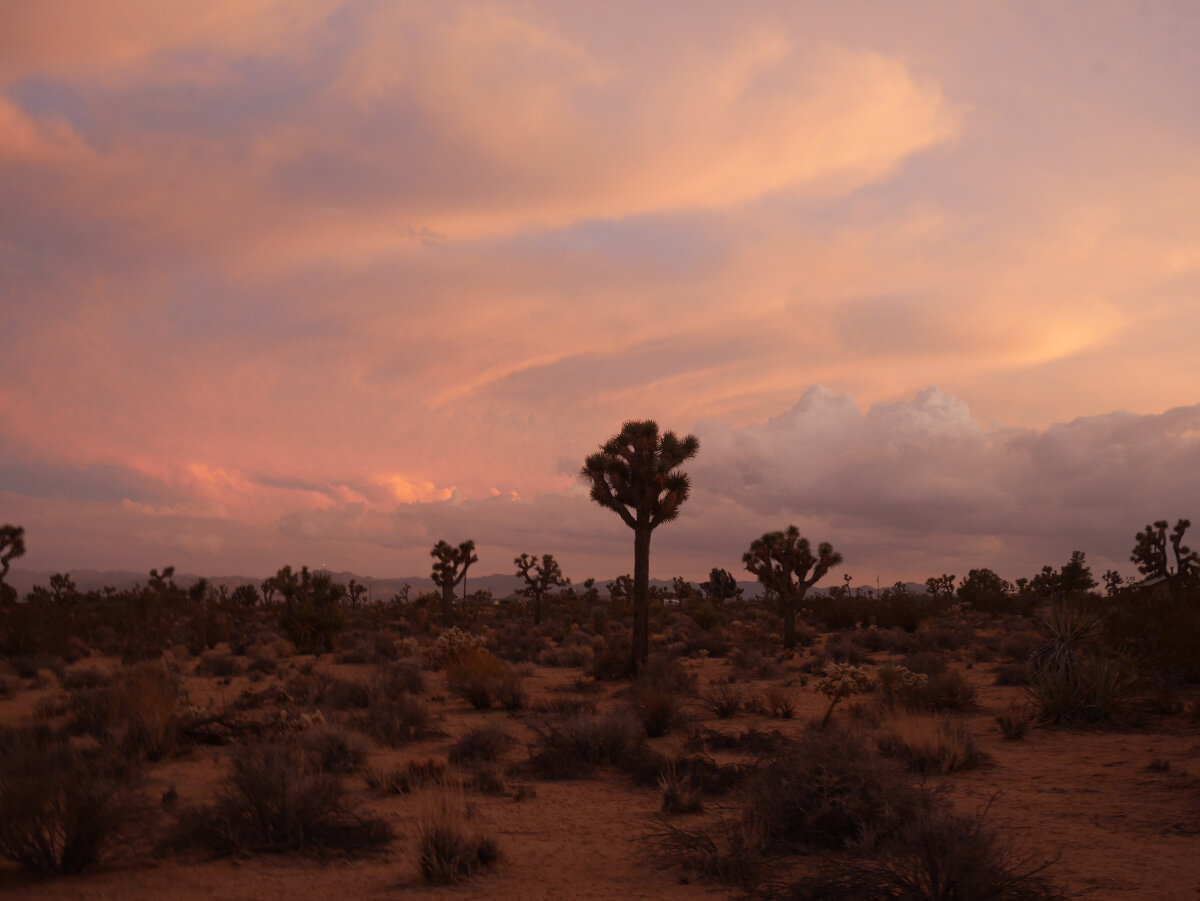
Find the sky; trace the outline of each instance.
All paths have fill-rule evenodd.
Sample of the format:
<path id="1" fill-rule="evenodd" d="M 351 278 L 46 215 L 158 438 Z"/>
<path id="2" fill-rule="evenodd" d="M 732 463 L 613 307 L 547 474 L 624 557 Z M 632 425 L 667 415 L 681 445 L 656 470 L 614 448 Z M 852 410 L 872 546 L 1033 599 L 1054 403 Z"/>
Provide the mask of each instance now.
<path id="1" fill-rule="evenodd" d="M 1200 518 L 1200 16 L 1194 2 L 599 2 L 382 2 L 378 0 L 0 1 L 0 520 L 25 526 L 28 570 L 123 569 L 265 576 L 287 563 L 383 577 L 428 574 L 432 544 L 475 539 L 480 573 L 507 572 L 516 553 L 553 553 L 575 581 L 632 570 L 632 534 L 613 513 L 589 502 L 578 468 L 625 420 L 646 419 L 700 440 L 688 503 L 652 539 L 651 575 L 702 580 L 715 565 L 735 571 L 752 539 L 794 523 L 813 541 L 832 541 L 857 585 L 990 568 L 1011 579 L 1066 562 L 1073 549 L 1131 576 L 1133 534 L 1153 519 Z"/>

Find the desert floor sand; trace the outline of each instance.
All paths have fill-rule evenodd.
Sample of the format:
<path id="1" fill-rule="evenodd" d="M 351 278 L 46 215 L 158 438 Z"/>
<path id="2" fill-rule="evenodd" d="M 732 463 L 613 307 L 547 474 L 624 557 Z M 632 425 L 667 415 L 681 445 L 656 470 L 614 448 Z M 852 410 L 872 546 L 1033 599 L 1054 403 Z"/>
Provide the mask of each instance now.
<path id="1" fill-rule="evenodd" d="M 168 811 L 141 837 L 87 874 L 47 880 L 30 877 L 7 863 L 0 867 L 0 888 L 14 896 L 42 901 L 73 899 L 265 899 L 390 898 L 414 893 L 435 898 L 487 896 L 496 899 L 673 899 L 721 897 L 733 891 L 650 857 L 645 836 L 660 821 L 661 793 L 656 787 L 637 787 L 626 774 L 601 766 L 593 776 L 554 782 L 510 771 L 502 796 L 465 792 L 478 827 L 498 840 L 504 857 L 499 867 L 455 886 L 428 886 L 418 874 L 415 851 L 415 823 L 423 792 L 380 798 L 368 791 L 361 773 L 346 776 L 352 796 L 391 824 L 396 835 L 384 852 L 364 857 L 277 855 L 217 859 L 200 851 L 155 855 L 150 848 L 172 817 Z M 1133 731 L 1034 728 L 1024 740 L 1005 741 L 993 717 L 1024 694 L 1020 687 L 994 685 L 989 666 L 955 663 L 977 690 L 978 710 L 953 716 L 992 760 L 984 768 L 927 780 L 941 787 L 961 812 L 987 811 L 987 823 L 1004 833 L 1017 852 L 1055 859 L 1047 873 L 1070 898 L 1170 901 L 1200 896 L 1200 730 L 1192 719 L 1172 715 Z M 441 672 L 424 673 L 441 734 L 396 749 L 371 742 L 368 766 L 383 767 L 432 757 L 444 760 L 452 743 L 473 726 L 500 721 L 515 740 L 498 765 L 500 771 L 527 758 L 528 715 L 475 710 L 448 690 Z M 766 679 L 739 674 L 737 685 L 748 692 L 761 692 L 774 682 L 796 703 L 795 717 L 784 719 L 746 712 L 721 720 L 696 696 L 683 704 L 690 725 L 732 733 L 752 728 L 795 733 L 820 716 L 826 703 L 801 671 L 802 654 Z M 143 792 L 153 803 L 173 786 L 180 807 L 209 801 L 220 780 L 226 747 L 193 747 L 149 767 Z M 253 684 L 245 674 L 226 679 L 187 675 L 184 685 L 192 705 L 221 710 L 249 688 L 258 691 L 313 659 L 296 655 L 280 662 L 278 674 Z M 43 676 L 0 702 L 0 721 L 9 726 L 33 719 L 40 703 L 62 691 L 53 676 Z M 526 666 L 529 705 L 570 695 L 580 669 Z M 708 685 L 724 683 L 735 670 L 725 659 L 686 659 L 683 664 L 698 675 L 700 697 Z M 703 822 L 737 813 L 736 796 L 707 800 L 704 813 L 672 817 L 672 822 Z M 328 656 L 315 661 L 315 668 L 346 679 L 367 679 L 371 665 L 338 665 Z M 621 682 L 598 683 L 599 710 L 627 705 Z M 682 745 L 684 728 L 650 742 L 661 751 Z M 119 660 L 88 658 L 75 666 L 119 668 Z M 854 704 L 838 708 L 834 719 L 854 721 Z M 452 775 L 471 769 L 451 766 Z"/>

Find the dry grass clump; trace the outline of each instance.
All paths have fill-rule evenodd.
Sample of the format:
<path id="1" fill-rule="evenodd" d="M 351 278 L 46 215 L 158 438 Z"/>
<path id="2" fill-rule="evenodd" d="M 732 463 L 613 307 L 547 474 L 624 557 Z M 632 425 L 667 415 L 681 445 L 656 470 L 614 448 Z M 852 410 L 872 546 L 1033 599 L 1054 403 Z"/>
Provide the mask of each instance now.
<path id="1" fill-rule="evenodd" d="M 522 687 L 522 677 L 513 665 L 497 658 L 482 648 L 464 650 L 455 660 L 446 664 L 446 677 L 450 689 L 477 709 L 486 710 L 498 703 L 506 710 L 518 710 L 524 705 L 525 697 Z"/>
<path id="2" fill-rule="evenodd" d="M 958 771 L 974 769 L 988 762 L 988 758 L 959 724 L 943 718 L 900 716 L 893 719 L 878 739 L 878 747 L 885 756 L 898 758 L 911 770 L 917 773 L 947 775 Z"/>
<path id="3" fill-rule="evenodd" d="M 893 761 L 879 757 L 856 734 L 837 728 L 805 730 L 795 748 L 758 770 L 750 779 L 743 814 L 755 832 L 761 835 L 766 849 L 778 852 L 804 851 L 816 848 L 842 849 L 875 847 L 883 837 L 895 831 L 913 817 L 920 796 L 900 767 Z"/>
<path id="4" fill-rule="evenodd" d="M 322 706 L 332 710 L 360 710 L 368 708 L 371 703 L 371 687 L 360 680 L 335 678 L 329 682 L 324 691 L 322 699 Z"/>
<path id="5" fill-rule="evenodd" d="M 663 795 L 662 812 L 669 815 L 703 812 L 703 805 L 700 779 L 696 778 L 696 770 L 690 766 L 682 767 L 675 761 L 668 761 L 661 769 L 658 783 Z"/>
<path id="6" fill-rule="evenodd" d="M 205 654 L 198 660 L 193 670 L 194 675 L 198 676 L 218 678 L 226 678 L 238 675 L 244 670 L 242 662 L 230 654 L 216 653 L 209 652 Z"/>
<path id="7" fill-rule="evenodd" d="M 376 794 L 384 796 L 410 793 L 416 789 L 432 785 L 442 785 L 448 783 L 448 769 L 445 761 L 430 758 L 424 761 L 409 761 L 403 766 L 389 770 L 368 769 L 364 774 L 367 787 Z"/>
<path id="8" fill-rule="evenodd" d="M 496 762 L 511 744 L 512 740 L 501 724 L 492 722 L 471 729 L 452 745 L 449 754 L 450 761 L 457 764 L 479 762 Z"/>
<path id="9" fill-rule="evenodd" d="M 424 681 L 420 667 L 415 661 L 403 660 L 386 664 L 377 668 L 370 682 L 369 691 L 373 699 L 385 700 L 402 694 L 421 695 L 425 692 Z"/>
<path id="10" fill-rule="evenodd" d="M 238 746 L 231 755 L 230 766 L 214 804 L 184 811 L 175 830 L 175 845 L 201 845 L 221 854 L 240 854 L 299 850 L 361 852 L 378 849 L 389 841 L 392 833 L 384 820 L 360 816 L 346 798 L 340 777 L 317 771 L 300 748 L 276 744 Z"/>
<path id="11" fill-rule="evenodd" d="M 365 762 L 367 755 L 367 747 L 364 741 L 357 735 L 333 724 L 325 723 L 304 731 L 301 741 L 302 746 L 314 767 L 321 772 L 330 773 L 347 773 L 357 771 Z"/>
<path id="12" fill-rule="evenodd" d="M 660 737 L 668 733 L 678 722 L 680 713 L 679 701 L 671 692 L 648 686 L 634 688 L 632 699 L 632 710 L 641 722 L 647 736 L 654 738 Z"/>
<path id="13" fill-rule="evenodd" d="M 582 714 L 539 724 L 531 722 L 529 726 L 535 733 L 536 739 L 529 749 L 529 767 L 537 774 L 550 779 L 569 779 L 589 774 L 599 765 L 604 763 L 620 765 L 643 750 L 645 733 L 640 723 L 629 714 L 612 713 L 603 715 Z"/>
<path id="14" fill-rule="evenodd" d="M 829 860 L 816 875 L 789 885 L 772 887 L 756 894 L 761 901 L 1056 901 L 1065 897 L 1044 876 L 1049 863 L 1018 854 L 994 832 L 985 826 L 983 818 L 957 815 L 928 799 L 894 845 L 887 846 L 875 859 L 856 856 Z"/>
<path id="15" fill-rule="evenodd" d="M 1026 736 L 1031 726 L 1031 715 L 1027 706 L 1013 702 L 1000 714 L 996 715 L 995 719 L 1003 735 L 1006 740 L 1020 740 Z"/>
<path id="16" fill-rule="evenodd" d="M 706 704 L 718 718 L 725 719 L 731 718 L 741 711 L 744 701 L 743 695 L 740 689 L 730 684 L 713 685 L 703 699 Z"/>
<path id="17" fill-rule="evenodd" d="M 111 848 L 123 839 L 140 806 L 133 790 L 135 775 L 124 759 L 110 751 L 85 752 L 45 732 L 9 732 L 0 744 L 0 855 L 42 876 L 77 873 L 99 862 Z"/>
<path id="18" fill-rule="evenodd" d="M 397 696 L 374 702 L 354 721 L 369 734 L 384 744 L 395 747 L 426 737 L 434 733 L 429 705 L 423 698 L 407 693 L 403 693 Z"/>
<path id="19" fill-rule="evenodd" d="M 157 760 L 173 751 L 179 738 L 181 711 L 179 684 L 161 664 L 144 663 L 120 670 L 109 686 L 77 690 L 71 694 L 70 710 L 73 715 L 72 729 L 92 735 L 128 753 Z"/>
<path id="20" fill-rule="evenodd" d="M 419 868 L 422 876 L 428 883 L 445 884 L 459 882 L 495 865 L 501 858 L 499 846 L 494 838 L 485 834 L 473 823 L 463 796 L 459 791 L 445 790 L 432 793 L 425 799 L 417 824 L 417 844 Z"/>

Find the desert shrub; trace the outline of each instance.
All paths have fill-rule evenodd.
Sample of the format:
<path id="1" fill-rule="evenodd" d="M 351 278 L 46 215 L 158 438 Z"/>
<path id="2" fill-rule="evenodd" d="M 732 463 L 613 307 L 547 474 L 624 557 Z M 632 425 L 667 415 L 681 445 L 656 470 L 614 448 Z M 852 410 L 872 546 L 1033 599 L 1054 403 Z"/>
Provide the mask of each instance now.
<path id="1" fill-rule="evenodd" d="M 870 691 L 873 687 L 873 683 L 868 675 L 857 666 L 844 663 L 835 663 L 827 668 L 823 676 L 816 685 L 814 690 L 825 695 L 830 701 L 821 722 L 822 727 L 828 723 L 837 704 L 849 697 Z"/>
<path id="2" fill-rule="evenodd" d="M 185 810 L 179 819 L 174 838 L 175 845 L 200 845 L 222 854 L 301 850 L 318 851 L 329 849 L 352 852 L 378 849 L 389 841 L 392 832 L 383 820 L 361 816 L 347 800 L 340 777 L 316 771 L 300 748 L 275 744 L 237 746 L 231 757 L 230 766 L 213 805 Z"/>
<path id="3" fill-rule="evenodd" d="M 1031 723 L 1030 710 L 1024 705 L 1012 703 L 1000 714 L 996 715 L 995 719 L 1003 735 L 1006 740 L 1019 740 L 1025 737 L 1029 730 Z"/>
<path id="4" fill-rule="evenodd" d="M 703 804 L 699 781 L 694 777 L 692 768 L 681 768 L 675 761 L 670 761 L 661 768 L 658 784 L 663 796 L 662 812 L 669 815 L 702 812 Z"/>
<path id="5" fill-rule="evenodd" d="M 752 833 L 760 835 L 765 848 L 777 852 L 803 851 L 814 848 L 872 848 L 915 816 L 920 795 L 896 762 L 878 756 L 858 737 L 839 728 L 806 729 L 795 748 L 757 770 L 748 783 L 743 815 Z"/>
<path id="6" fill-rule="evenodd" d="M 180 720 L 179 686 L 162 666 L 154 663 L 144 663 L 121 670 L 107 687 L 73 691 L 70 704 L 74 730 L 90 734 L 126 752 L 157 760 L 169 753 L 175 748 L 179 736 Z"/>
<path id="7" fill-rule="evenodd" d="M 113 678 L 111 674 L 90 666 L 77 668 L 67 671 L 64 675 L 62 681 L 63 688 L 69 691 L 77 691 L 83 689 L 91 689 L 103 687 L 110 685 Z"/>
<path id="8" fill-rule="evenodd" d="M 715 880 L 743 887 L 749 887 L 759 881 L 763 865 L 764 841 L 755 824 L 749 822 L 744 818 L 738 817 L 731 819 L 722 818 L 713 827 L 689 829 L 667 824 L 647 836 L 650 853 L 665 866 L 678 866 L 687 871 Z"/>
<path id="9" fill-rule="evenodd" d="M 961 725 L 946 720 L 911 717 L 898 717 L 891 721 L 878 740 L 878 748 L 885 756 L 898 758 L 911 770 L 918 773 L 946 775 L 959 771 L 977 768 L 988 761 L 987 755 L 982 752 Z"/>
<path id="10" fill-rule="evenodd" d="M 385 701 L 405 693 L 418 696 L 423 694 L 425 689 L 424 682 L 419 665 L 410 660 L 394 662 L 377 668 L 370 681 L 370 692 L 374 701 Z"/>
<path id="11" fill-rule="evenodd" d="M 633 693 L 632 704 L 634 712 L 643 725 L 646 735 L 653 738 L 660 737 L 668 733 L 677 721 L 679 716 L 679 704 L 677 698 L 671 692 L 651 687 L 636 687 Z"/>
<path id="12" fill-rule="evenodd" d="M 371 690 L 369 685 L 358 680 L 334 678 L 325 687 L 321 701 L 324 706 L 333 710 L 363 710 L 371 705 Z"/>
<path id="13" fill-rule="evenodd" d="M 302 745 L 315 769 L 327 773 L 347 773 L 355 771 L 362 767 L 367 757 L 367 747 L 359 736 L 331 724 L 321 724 L 303 732 Z"/>
<path id="14" fill-rule="evenodd" d="M 242 670 L 241 661 L 229 654 L 207 653 L 198 660 L 193 671 L 196 676 L 223 678 L 239 675 Z"/>
<path id="15" fill-rule="evenodd" d="M 427 800 L 418 818 L 417 831 L 417 844 L 419 868 L 424 880 L 434 884 L 447 884 L 461 881 L 495 865 L 500 859 L 500 849 L 495 839 L 484 834 L 470 823 L 467 807 L 460 793 L 445 791 L 432 794 Z"/>
<path id="16" fill-rule="evenodd" d="M 444 784 L 449 780 L 446 762 L 431 758 L 424 761 L 410 761 L 403 766 L 388 770 L 368 769 L 364 774 L 367 787 L 377 795 L 391 795 L 406 794 L 423 787 Z"/>
<path id="17" fill-rule="evenodd" d="M 823 649 L 824 654 L 835 662 L 857 666 L 867 661 L 868 656 L 860 645 L 845 634 L 837 632 L 826 639 Z"/>
<path id="18" fill-rule="evenodd" d="M 907 668 L 888 664 L 880 667 L 876 672 L 881 686 L 881 698 L 887 703 L 913 710 L 922 710 L 943 712 L 975 710 L 975 691 L 962 673 L 954 670 L 932 675 L 912 673 Z"/>
<path id="19" fill-rule="evenodd" d="M 929 677 L 925 674 L 914 673 L 906 667 L 893 664 L 884 664 L 875 671 L 881 702 L 888 706 L 909 704 L 927 688 Z"/>
<path id="20" fill-rule="evenodd" d="M 743 707 L 743 696 L 740 689 L 728 684 L 712 686 L 709 691 L 704 697 L 704 701 L 717 717 L 724 719 L 733 718 Z"/>
<path id="21" fill-rule="evenodd" d="M 1130 716 L 1138 685 L 1138 677 L 1129 664 L 1119 659 L 1096 655 L 1077 660 L 1066 670 L 1049 667 L 1037 672 L 1031 677 L 1027 692 L 1040 711 L 1039 721 L 1048 724 L 1121 724 Z"/>
<path id="22" fill-rule="evenodd" d="M 758 705 L 761 712 L 771 717 L 789 719 L 795 715 L 795 704 L 791 695 L 780 686 L 772 683 L 764 691 Z"/>
<path id="23" fill-rule="evenodd" d="M 471 729 L 452 745 L 449 754 L 450 761 L 458 764 L 482 761 L 495 762 L 511 744 L 512 739 L 499 723 L 488 723 Z"/>
<path id="24" fill-rule="evenodd" d="M 947 665 L 943 654 L 928 650 L 920 650 L 907 655 L 904 661 L 904 666 L 911 672 L 933 676 L 947 672 Z"/>
<path id="25" fill-rule="evenodd" d="M 66 671 L 66 664 L 60 656 L 41 653 L 15 655 L 9 658 L 9 663 L 21 679 L 33 679 L 38 678 L 40 672 L 44 670 L 51 672 L 61 679 Z"/>
<path id="26" fill-rule="evenodd" d="M 737 750 L 761 756 L 777 755 L 788 743 L 788 739 L 779 730 L 763 731 L 751 727 L 740 733 L 732 734 L 710 729 L 700 728 L 690 730 L 685 747 L 691 750 Z"/>
<path id="27" fill-rule="evenodd" d="M 355 721 L 370 735 L 387 745 L 398 746 L 433 734 L 432 720 L 428 704 L 423 698 L 407 693 L 402 693 L 396 696 L 374 701 Z"/>
<path id="28" fill-rule="evenodd" d="M 485 643 L 483 636 L 462 630 L 457 627 L 452 627 L 439 634 L 432 647 L 426 651 L 426 662 L 433 668 L 444 666 L 457 660 L 466 652 L 482 649 Z"/>
<path id="29" fill-rule="evenodd" d="M 138 804 L 132 789 L 134 773 L 123 759 L 111 753 L 87 753 L 45 732 L 24 731 L 6 734 L 0 744 L 0 856 L 42 875 L 73 874 L 96 864 L 122 837 L 137 814 Z"/>
<path id="30" fill-rule="evenodd" d="M 815 874 L 789 886 L 774 887 L 758 894 L 763 901 L 1057 901 L 1064 897 L 1045 876 L 1048 863 L 1013 852 L 1012 847 L 984 825 L 983 815 L 975 817 L 958 815 L 927 799 L 897 841 L 874 858 L 856 857 L 832 858 Z"/>
<path id="31" fill-rule="evenodd" d="M 558 720 L 529 724 L 535 735 L 535 741 L 529 748 L 529 767 L 544 778 L 559 779 L 572 778 L 588 774 L 601 763 L 620 764 L 642 749 L 645 732 L 641 724 L 630 715 L 615 714 L 591 715 L 582 714 Z"/>
<path id="32" fill-rule="evenodd" d="M 631 638 L 628 630 L 621 629 L 612 631 L 594 647 L 593 657 L 588 672 L 594 679 L 609 681 L 628 677 L 631 651 Z"/>
<path id="33" fill-rule="evenodd" d="M 650 655 L 639 672 L 636 681 L 638 687 L 673 693 L 690 694 L 695 691 L 697 676 L 685 668 L 678 658 L 660 653 Z"/>
<path id="34" fill-rule="evenodd" d="M 552 715 L 561 717 L 584 713 L 592 714 L 596 712 L 597 703 L 594 698 L 571 696 L 557 697 L 539 700 L 530 708 L 533 713 L 541 715 Z"/>
<path id="35" fill-rule="evenodd" d="M 477 709 L 489 709 L 502 695 L 517 708 L 524 702 L 520 687 L 521 678 L 510 663 L 500 660 L 481 648 L 465 650 L 457 658 L 446 665 L 446 678 L 450 689 Z"/>
<path id="36" fill-rule="evenodd" d="M 1021 686 L 1028 685 L 1032 674 L 1032 668 L 1028 662 L 1014 662 L 999 665 L 993 668 L 994 684 L 998 686 Z"/>
<path id="37" fill-rule="evenodd" d="M 17 677 L 8 675 L 0 674 L 0 700 L 6 700 L 10 698 L 19 690 L 21 683 Z"/>

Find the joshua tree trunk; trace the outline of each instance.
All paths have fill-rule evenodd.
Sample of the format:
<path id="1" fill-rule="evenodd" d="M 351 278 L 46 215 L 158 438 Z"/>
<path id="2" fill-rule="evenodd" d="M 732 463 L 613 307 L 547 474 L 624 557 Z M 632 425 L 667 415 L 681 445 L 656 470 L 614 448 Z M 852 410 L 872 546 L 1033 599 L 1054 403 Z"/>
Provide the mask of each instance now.
<path id="1" fill-rule="evenodd" d="M 788 650 L 794 649 L 796 642 L 796 616 L 798 601 L 793 596 L 785 596 L 781 598 L 782 606 L 784 632 L 783 639 L 783 647 Z"/>
<path id="2" fill-rule="evenodd" d="M 452 624 L 452 609 L 454 597 L 455 584 L 447 582 L 442 584 L 442 616 L 443 626 L 449 628 Z"/>
<path id="3" fill-rule="evenodd" d="M 649 558 L 652 530 L 648 524 L 639 523 L 635 531 L 635 552 L 633 590 L 633 632 L 630 667 L 631 674 L 637 674 L 648 658 L 649 571 Z"/>

